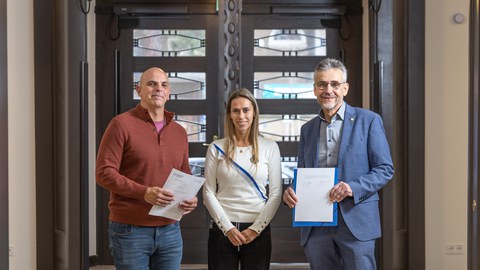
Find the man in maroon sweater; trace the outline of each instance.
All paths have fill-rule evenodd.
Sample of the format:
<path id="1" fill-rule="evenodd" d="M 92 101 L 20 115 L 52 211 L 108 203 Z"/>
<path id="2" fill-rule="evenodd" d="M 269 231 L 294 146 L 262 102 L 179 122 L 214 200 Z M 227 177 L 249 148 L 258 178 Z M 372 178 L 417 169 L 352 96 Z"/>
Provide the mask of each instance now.
<path id="1" fill-rule="evenodd" d="M 188 158 L 188 141 L 185 129 L 173 120 L 174 114 L 165 110 L 165 103 L 169 99 L 170 87 L 167 75 L 161 68 L 150 68 L 143 73 L 136 90 L 141 98 L 140 104 L 134 108 L 113 118 L 105 131 L 99 147 L 96 165 L 96 178 L 99 185 L 110 191 L 109 239 L 111 252 L 115 262 L 116 269 L 164 269 L 180 269 L 183 245 L 178 221 L 167 218 L 149 215 L 152 205 L 167 205 L 174 200 L 174 194 L 162 188 L 172 168 L 191 174 Z M 179 206 L 187 214 L 197 207 L 197 197 L 182 202 Z"/>

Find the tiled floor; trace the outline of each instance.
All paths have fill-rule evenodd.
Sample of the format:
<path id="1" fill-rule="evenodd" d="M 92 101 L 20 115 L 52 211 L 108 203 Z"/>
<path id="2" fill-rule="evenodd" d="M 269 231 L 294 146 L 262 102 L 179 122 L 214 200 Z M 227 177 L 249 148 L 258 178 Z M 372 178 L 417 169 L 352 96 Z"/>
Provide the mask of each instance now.
<path id="1" fill-rule="evenodd" d="M 271 265 L 271 269 L 294 270 L 306 270 L 310 269 L 308 265 L 309 264 L 276 264 L 276 263 Z M 200 265 L 196 264 L 198 265 L 182 265 L 181 269 L 184 270 L 205 270 L 207 269 L 207 265 Z M 112 266 L 94 266 L 96 267 L 91 267 L 90 270 L 112 270 L 116 269 Z"/>

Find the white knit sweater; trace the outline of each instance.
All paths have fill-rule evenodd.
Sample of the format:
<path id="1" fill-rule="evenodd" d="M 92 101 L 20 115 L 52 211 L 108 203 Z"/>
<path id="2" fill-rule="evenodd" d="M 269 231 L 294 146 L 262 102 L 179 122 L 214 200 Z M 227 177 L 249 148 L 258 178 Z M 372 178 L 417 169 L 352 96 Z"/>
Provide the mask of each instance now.
<path id="1" fill-rule="evenodd" d="M 203 188 L 203 197 L 204 203 L 214 221 L 224 234 L 234 227 L 233 222 L 253 223 L 249 228 L 260 234 L 270 222 L 274 216 L 280 204 L 282 193 L 281 165 L 280 152 L 277 143 L 274 141 L 259 137 L 259 161 L 256 168 L 250 160 L 252 156 L 252 146 L 236 147 L 236 151 L 233 160 L 250 173 L 253 177 L 263 194 L 268 196 L 268 202 L 264 201 L 259 192 L 248 177 L 233 164 L 229 168 L 225 162 L 225 156 L 216 149 L 214 144 L 218 145 L 225 152 L 225 139 L 214 141 L 209 147 L 206 155 L 205 166 L 205 173 L 206 181 Z M 267 183 L 269 186 L 269 191 L 267 195 L 266 188 Z"/>

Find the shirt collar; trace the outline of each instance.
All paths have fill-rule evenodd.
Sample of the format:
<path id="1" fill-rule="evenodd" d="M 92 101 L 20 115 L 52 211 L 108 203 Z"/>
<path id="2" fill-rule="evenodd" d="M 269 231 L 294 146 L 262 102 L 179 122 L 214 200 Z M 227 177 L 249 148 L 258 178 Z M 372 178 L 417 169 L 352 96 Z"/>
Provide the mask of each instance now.
<path id="1" fill-rule="evenodd" d="M 332 118 L 332 121 L 337 120 L 343 120 L 345 116 L 345 110 L 346 106 L 344 101 L 342 101 L 342 105 L 341 106 L 337 112 Z M 322 109 L 320 109 L 318 116 L 322 121 L 326 121 L 324 113 Z"/>

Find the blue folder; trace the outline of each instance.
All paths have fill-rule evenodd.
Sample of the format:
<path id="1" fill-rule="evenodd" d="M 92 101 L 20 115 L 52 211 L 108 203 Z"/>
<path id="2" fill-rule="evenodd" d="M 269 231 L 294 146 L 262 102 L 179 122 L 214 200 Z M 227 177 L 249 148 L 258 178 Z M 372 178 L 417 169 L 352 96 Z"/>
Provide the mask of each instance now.
<path id="1" fill-rule="evenodd" d="M 338 203 L 334 201 L 333 206 L 333 221 L 331 222 L 325 222 L 311 221 L 313 222 L 305 221 L 295 221 L 295 206 L 292 210 L 292 225 L 293 227 L 297 227 L 318 226 L 316 227 L 325 226 L 337 226 L 338 222 Z M 294 172 L 293 188 L 296 192 L 297 169 L 295 169 Z M 338 170 L 339 169 L 335 168 L 334 177 L 334 184 L 338 184 Z"/>

